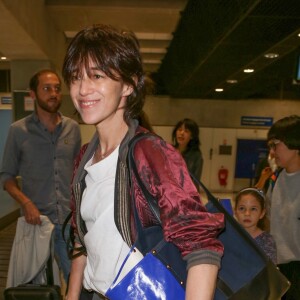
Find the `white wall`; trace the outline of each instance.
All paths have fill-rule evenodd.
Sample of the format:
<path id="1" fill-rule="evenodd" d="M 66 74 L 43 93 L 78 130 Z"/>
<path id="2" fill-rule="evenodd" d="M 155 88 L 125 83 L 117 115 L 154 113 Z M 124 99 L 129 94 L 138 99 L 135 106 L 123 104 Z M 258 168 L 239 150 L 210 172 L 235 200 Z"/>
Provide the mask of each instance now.
<path id="1" fill-rule="evenodd" d="M 245 100 L 225 100 L 181 99 L 173 99 L 169 97 L 148 97 L 145 105 L 145 109 L 156 132 L 171 143 L 171 134 L 173 126 L 181 119 L 186 118 L 192 118 L 197 122 L 200 128 L 201 149 L 204 157 L 204 168 L 202 176 L 202 180 L 208 187 L 214 191 L 224 191 L 239 190 L 240 188 L 249 184 L 249 180 L 234 180 L 235 163 L 237 139 L 241 138 L 252 139 L 265 139 L 268 128 L 250 127 L 242 127 L 240 121 L 242 116 L 251 116 L 274 117 L 274 122 L 283 117 L 293 114 L 300 114 L 300 101 L 283 99 L 275 100 L 261 100 L 257 99 Z M 228 184 L 226 189 L 219 186 L 217 178 L 217 172 L 222 165 L 228 168 L 229 172 Z M 65 115 L 75 118 L 73 105 L 69 95 L 64 95 L 62 111 Z M 90 140 L 95 131 L 94 126 L 80 124 L 83 144 Z M 222 145 L 225 139 L 227 144 L 232 146 L 232 155 L 218 155 L 218 145 Z M 3 199 L 2 195 L 1 202 L 1 212 L 5 214 L 3 202 L 14 206 L 10 199 Z M 211 148 L 214 151 L 211 160 L 209 154 Z M 8 105 L 0 108 L 1 109 L 7 109 Z"/>
<path id="2" fill-rule="evenodd" d="M 236 159 L 237 143 L 237 139 L 262 139 L 262 140 L 266 139 L 268 129 L 243 129 L 221 128 L 203 128 L 199 127 L 200 133 L 201 149 L 204 160 L 203 170 L 201 179 L 208 188 L 215 192 L 229 192 L 236 191 L 250 183 L 248 179 L 242 180 L 235 180 L 234 176 Z M 153 126 L 154 131 L 167 141 L 171 143 L 171 137 L 173 126 Z M 223 166 L 229 170 L 228 183 L 226 187 L 220 186 L 218 179 L 218 171 Z M 232 155 L 219 155 L 219 146 L 224 144 L 225 141 L 227 145 L 232 145 Z M 212 149 L 212 156 L 209 155 Z"/>

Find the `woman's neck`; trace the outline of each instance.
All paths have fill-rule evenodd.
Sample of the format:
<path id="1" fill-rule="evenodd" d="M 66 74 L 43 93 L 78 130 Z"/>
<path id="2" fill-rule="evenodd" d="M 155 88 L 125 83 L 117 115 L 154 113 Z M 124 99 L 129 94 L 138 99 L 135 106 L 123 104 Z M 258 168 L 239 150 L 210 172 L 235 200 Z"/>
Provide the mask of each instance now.
<path id="1" fill-rule="evenodd" d="M 178 144 L 177 149 L 180 153 L 182 153 L 186 151 L 187 150 L 187 146 L 186 145 L 182 145 Z"/>
<path id="2" fill-rule="evenodd" d="M 245 228 L 248 233 L 253 237 L 251 238 L 255 238 L 263 232 L 263 230 L 256 226 L 256 227 Z"/>
<path id="3" fill-rule="evenodd" d="M 108 156 L 119 146 L 126 134 L 128 130 L 128 125 L 124 122 L 122 122 L 112 127 L 107 126 L 98 128 L 100 127 L 99 126 L 96 128 L 98 133 L 99 140 L 99 144 L 95 152 L 94 158 L 93 162 L 95 163 L 103 159 Z"/>

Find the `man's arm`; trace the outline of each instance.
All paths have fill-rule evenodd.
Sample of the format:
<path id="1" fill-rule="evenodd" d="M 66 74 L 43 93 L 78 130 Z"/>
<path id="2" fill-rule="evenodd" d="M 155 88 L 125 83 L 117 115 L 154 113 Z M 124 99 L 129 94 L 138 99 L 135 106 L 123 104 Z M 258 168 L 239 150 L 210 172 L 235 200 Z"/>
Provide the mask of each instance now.
<path id="1" fill-rule="evenodd" d="M 10 178 L 5 181 L 4 186 L 5 190 L 9 193 L 11 197 L 17 201 L 21 206 L 23 210 L 26 222 L 30 224 L 36 225 L 37 224 L 41 224 L 40 216 L 40 212 L 34 204 L 20 189 L 16 179 L 14 178 Z"/>

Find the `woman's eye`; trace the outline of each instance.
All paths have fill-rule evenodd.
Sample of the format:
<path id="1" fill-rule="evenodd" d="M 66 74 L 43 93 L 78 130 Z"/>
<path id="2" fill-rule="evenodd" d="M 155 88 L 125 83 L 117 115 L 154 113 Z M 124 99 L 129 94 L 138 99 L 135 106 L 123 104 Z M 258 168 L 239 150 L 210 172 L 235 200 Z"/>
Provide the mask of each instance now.
<path id="1" fill-rule="evenodd" d="M 80 79 L 78 75 L 72 75 L 71 80 L 73 82 L 78 81 Z"/>
<path id="2" fill-rule="evenodd" d="M 96 79 L 100 79 L 105 77 L 101 74 L 95 74 L 92 76 Z"/>

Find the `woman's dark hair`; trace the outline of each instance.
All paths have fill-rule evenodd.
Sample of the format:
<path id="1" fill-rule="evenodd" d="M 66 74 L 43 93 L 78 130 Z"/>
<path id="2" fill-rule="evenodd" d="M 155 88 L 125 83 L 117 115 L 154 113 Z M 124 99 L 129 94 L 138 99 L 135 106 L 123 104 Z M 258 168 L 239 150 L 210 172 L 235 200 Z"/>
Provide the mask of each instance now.
<path id="1" fill-rule="evenodd" d="M 30 90 L 34 91 L 35 93 L 37 92 L 37 88 L 39 84 L 39 77 L 44 74 L 51 73 L 57 76 L 58 79 L 61 85 L 61 80 L 58 74 L 54 71 L 50 69 L 42 69 L 37 72 L 30 78 L 29 85 Z"/>
<path id="2" fill-rule="evenodd" d="M 99 69 L 112 79 L 117 81 L 121 81 L 133 87 L 133 91 L 131 95 L 127 97 L 124 118 L 127 123 L 130 118 L 136 118 L 140 113 L 143 107 L 146 93 L 145 82 L 145 76 L 143 71 L 141 55 L 139 49 L 139 43 L 134 33 L 125 31 L 119 31 L 112 26 L 99 24 L 91 26 L 79 31 L 69 44 L 63 64 L 62 73 L 65 82 L 69 88 L 74 75 L 81 75 L 84 69 L 89 70 L 90 61 L 96 64 Z"/>
<path id="3" fill-rule="evenodd" d="M 153 133 L 154 133 L 154 131 L 149 118 L 147 114 L 143 111 L 142 110 L 140 114 L 137 118 L 139 122 L 139 125 L 143 127 Z"/>
<path id="4" fill-rule="evenodd" d="M 237 208 L 238 204 L 240 200 L 243 195 L 252 195 L 259 203 L 262 210 L 266 209 L 266 199 L 265 195 L 263 191 L 256 188 L 248 187 L 250 188 L 245 188 L 238 192 L 238 193 L 235 199 L 235 211 Z M 269 230 L 269 220 L 266 214 L 266 212 L 264 216 L 264 217 L 259 220 L 257 226 L 261 229 L 267 231 Z"/>
<path id="5" fill-rule="evenodd" d="M 286 117 L 279 120 L 273 124 L 268 133 L 267 139 L 269 141 L 273 139 L 277 139 L 281 141 L 290 149 L 296 150 L 300 150 L 300 117 L 296 115 L 292 115 L 287 117 Z"/>
<path id="6" fill-rule="evenodd" d="M 173 144 L 175 147 L 176 148 L 178 147 L 178 143 L 176 137 L 176 131 L 182 126 L 183 126 L 191 132 L 191 139 L 188 144 L 187 147 L 189 149 L 199 149 L 200 145 L 199 134 L 199 128 L 196 122 L 190 119 L 186 118 L 184 119 L 179 121 L 175 126 L 172 133 L 172 140 Z"/>

